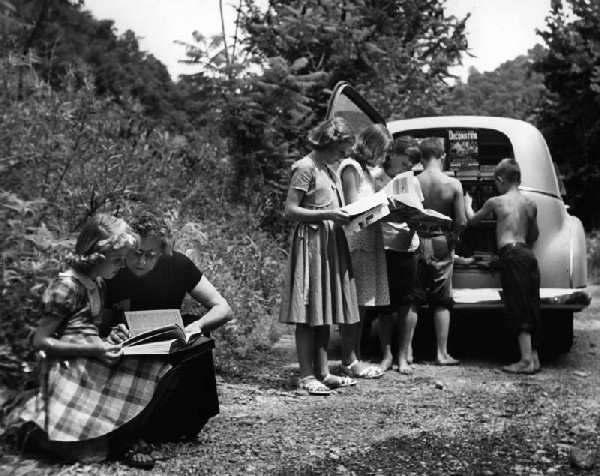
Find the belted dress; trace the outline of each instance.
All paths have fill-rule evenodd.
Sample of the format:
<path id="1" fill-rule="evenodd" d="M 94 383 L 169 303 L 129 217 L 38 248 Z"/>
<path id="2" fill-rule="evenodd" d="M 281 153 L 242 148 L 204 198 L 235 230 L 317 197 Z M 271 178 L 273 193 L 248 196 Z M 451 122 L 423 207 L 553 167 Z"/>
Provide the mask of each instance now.
<path id="1" fill-rule="evenodd" d="M 279 322 L 294 324 L 307 324 L 311 326 L 359 323 L 359 315 L 354 276 L 347 240 L 342 226 L 329 220 L 310 222 L 298 222 L 293 231 L 286 275 L 282 292 L 282 299 Z M 316 159 L 310 154 L 292 164 L 289 187 L 305 192 L 300 206 L 314 210 L 329 210 L 338 208 L 345 205 L 340 181 L 335 172 L 326 164 Z"/>

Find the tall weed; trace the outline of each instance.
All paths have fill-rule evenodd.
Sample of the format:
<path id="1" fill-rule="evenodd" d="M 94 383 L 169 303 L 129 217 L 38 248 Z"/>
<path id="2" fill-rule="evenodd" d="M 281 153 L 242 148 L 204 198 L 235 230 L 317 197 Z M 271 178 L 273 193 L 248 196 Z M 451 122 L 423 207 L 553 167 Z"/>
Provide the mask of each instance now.
<path id="1" fill-rule="evenodd" d="M 234 319 L 214 334 L 218 342 L 217 355 L 224 357 L 217 360 L 222 364 L 231 361 L 232 357 L 244 357 L 254 351 L 270 347 L 280 335 L 281 327 L 278 323 L 280 292 L 286 264 L 285 254 L 276 240 L 260 228 L 259 219 L 248 214 L 240 208 L 230 208 L 219 217 L 199 222 L 187 222 L 175 231 L 175 248 L 183 252 L 196 263 L 208 279 L 225 298 L 233 309 Z M 184 311 L 198 313 L 197 305 L 191 299 L 184 302 Z"/>

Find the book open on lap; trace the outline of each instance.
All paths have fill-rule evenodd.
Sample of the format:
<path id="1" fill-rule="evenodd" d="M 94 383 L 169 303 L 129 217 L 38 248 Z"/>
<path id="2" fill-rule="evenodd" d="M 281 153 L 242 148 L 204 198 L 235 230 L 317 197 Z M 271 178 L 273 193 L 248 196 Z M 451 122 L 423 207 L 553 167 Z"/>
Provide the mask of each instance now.
<path id="1" fill-rule="evenodd" d="M 167 310 L 157 310 L 125 312 L 125 318 L 131 337 L 124 342 L 122 347 L 124 355 L 169 354 L 185 348 L 201 335 L 200 333 L 185 333 L 183 322 L 179 309 L 169 309 Z"/>

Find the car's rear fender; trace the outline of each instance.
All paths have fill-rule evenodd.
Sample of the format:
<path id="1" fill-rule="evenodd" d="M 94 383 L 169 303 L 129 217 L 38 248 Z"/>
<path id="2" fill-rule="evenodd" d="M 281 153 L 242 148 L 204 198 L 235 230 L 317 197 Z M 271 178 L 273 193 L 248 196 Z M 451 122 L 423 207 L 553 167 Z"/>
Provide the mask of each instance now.
<path id="1" fill-rule="evenodd" d="M 571 231 L 567 223 L 567 216 L 563 201 L 558 198 L 529 190 L 522 190 L 523 194 L 535 202 L 538 210 L 537 220 L 540 233 L 532 248 L 537 259 L 540 270 L 542 287 L 557 288 L 571 288 L 571 280 L 569 252 L 571 246 Z"/>
<path id="2" fill-rule="evenodd" d="M 575 288 L 579 288 L 587 286 L 587 258 L 585 232 L 581 221 L 576 217 L 567 214 L 566 220 L 566 224 L 570 234 L 570 244 L 569 251 L 571 287 Z"/>

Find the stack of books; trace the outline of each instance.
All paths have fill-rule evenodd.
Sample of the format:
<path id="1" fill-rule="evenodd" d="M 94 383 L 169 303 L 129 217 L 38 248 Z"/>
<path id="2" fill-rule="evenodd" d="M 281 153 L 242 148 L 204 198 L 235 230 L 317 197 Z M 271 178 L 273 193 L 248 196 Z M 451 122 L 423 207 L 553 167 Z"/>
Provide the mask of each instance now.
<path id="1" fill-rule="evenodd" d="M 483 179 L 493 179 L 494 169 L 495 171 L 495 166 L 493 165 L 480 165 L 480 177 Z"/>

